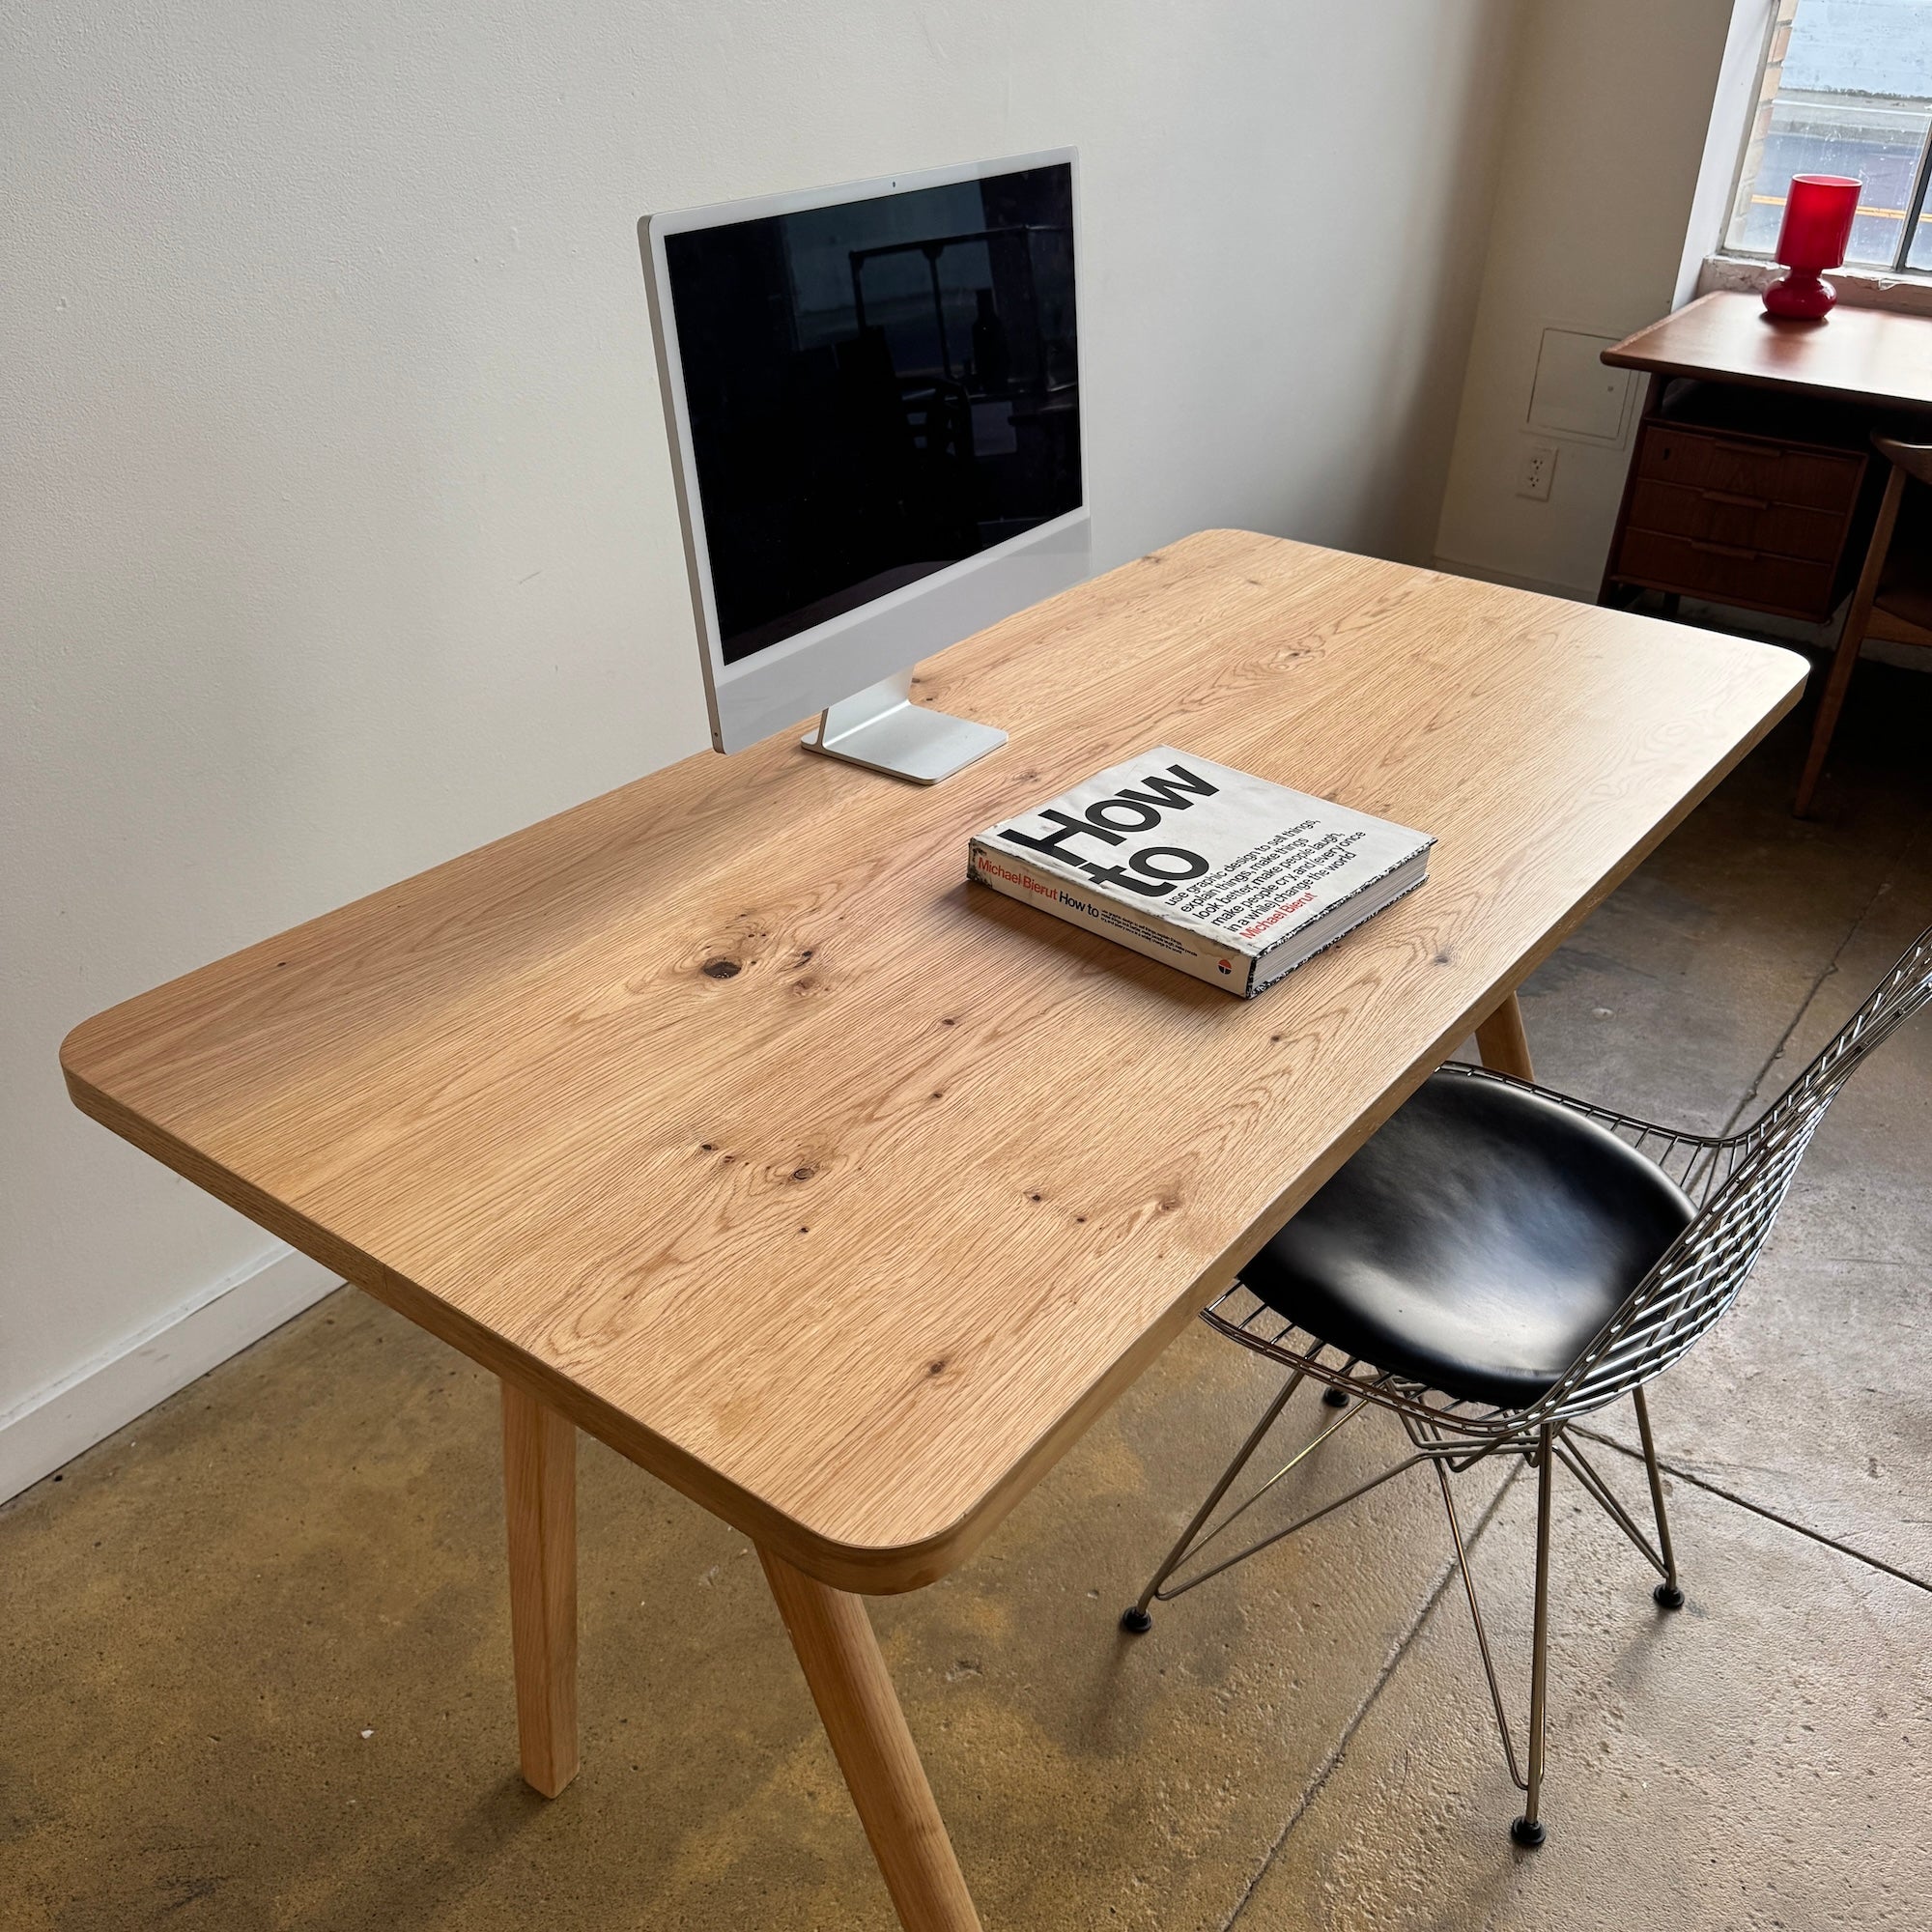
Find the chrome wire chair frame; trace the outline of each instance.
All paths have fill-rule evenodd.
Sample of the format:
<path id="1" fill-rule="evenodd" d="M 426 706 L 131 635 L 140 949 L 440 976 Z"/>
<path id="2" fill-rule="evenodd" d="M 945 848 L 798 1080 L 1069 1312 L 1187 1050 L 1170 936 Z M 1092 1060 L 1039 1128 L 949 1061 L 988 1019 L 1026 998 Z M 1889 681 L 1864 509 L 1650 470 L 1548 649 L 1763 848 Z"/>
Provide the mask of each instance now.
<path id="1" fill-rule="evenodd" d="M 1172 1601 L 1418 1466 L 1431 1465 L 1439 1487 L 1509 1775 L 1526 1803 L 1510 1832 L 1520 1845 L 1540 1845 L 1548 1622 L 1548 1582 L 1553 1477 L 1560 1462 L 1660 1575 L 1653 1596 L 1667 1610 L 1684 1604 L 1643 1386 L 1689 1350 L 1733 1303 L 1757 1261 L 1805 1150 L 1833 1100 L 1864 1059 L 1908 1018 L 1932 1002 L 1932 928 L 1925 930 L 1829 1043 L 1751 1123 L 1733 1134 L 1713 1136 L 1673 1129 L 1486 1069 L 1450 1063 L 1441 1072 L 1520 1088 L 1604 1124 L 1644 1155 L 1682 1190 L 1695 1210 L 1689 1224 L 1568 1370 L 1535 1403 L 1514 1408 L 1459 1398 L 1344 1353 L 1269 1307 L 1238 1281 L 1203 1311 L 1203 1319 L 1233 1341 L 1288 1368 L 1289 1376 L 1137 1601 L 1120 1619 L 1130 1634 L 1151 1629 L 1151 1605 Z M 1518 1755 L 1449 1479 L 1496 1455 L 1519 1458 L 1538 1474 L 1537 1542 L 1526 1773 Z M 1173 1584 L 1170 1580 L 1368 1405 L 1394 1412 L 1407 1435 L 1411 1453 L 1367 1482 Z M 1626 1395 L 1634 1401 L 1657 1537 L 1653 1544 L 1586 1454 L 1569 1425 Z M 1322 1385 L 1344 1409 L 1210 1530 L 1208 1521 L 1304 1380 Z"/>

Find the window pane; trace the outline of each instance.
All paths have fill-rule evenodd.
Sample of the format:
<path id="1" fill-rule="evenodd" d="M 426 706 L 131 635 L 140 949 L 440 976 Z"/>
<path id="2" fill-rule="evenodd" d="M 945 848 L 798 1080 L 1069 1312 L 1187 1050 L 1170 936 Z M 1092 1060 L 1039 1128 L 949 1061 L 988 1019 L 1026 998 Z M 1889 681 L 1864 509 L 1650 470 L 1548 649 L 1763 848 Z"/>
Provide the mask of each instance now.
<path id="1" fill-rule="evenodd" d="M 1927 193 L 1926 208 L 1922 210 L 1918 218 L 1911 249 L 1904 267 L 1921 273 L 1932 274 L 1932 193 Z"/>
<path id="2" fill-rule="evenodd" d="M 1727 245 L 1743 252 L 1769 254 L 1775 246 L 1789 181 L 1794 173 L 1830 173 L 1858 177 L 1864 186 L 1847 255 L 1850 263 L 1889 268 L 1896 258 L 1932 119 L 1932 0 L 1780 0 L 1757 119 L 1745 161 Z M 1912 266 L 1932 269 L 1932 222 L 1920 217 Z"/>

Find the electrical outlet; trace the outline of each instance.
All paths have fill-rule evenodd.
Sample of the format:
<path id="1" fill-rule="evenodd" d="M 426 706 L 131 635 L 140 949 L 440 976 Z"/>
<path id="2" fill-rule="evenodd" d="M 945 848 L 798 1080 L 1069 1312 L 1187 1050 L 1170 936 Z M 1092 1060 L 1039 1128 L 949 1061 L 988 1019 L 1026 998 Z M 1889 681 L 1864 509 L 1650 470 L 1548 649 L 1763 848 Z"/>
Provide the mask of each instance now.
<path id="1" fill-rule="evenodd" d="M 1528 448 L 1523 457 L 1517 492 L 1520 497 L 1542 501 L 1548 501 L 1558 452 L 1553 445 L 1533 445 Z"/>

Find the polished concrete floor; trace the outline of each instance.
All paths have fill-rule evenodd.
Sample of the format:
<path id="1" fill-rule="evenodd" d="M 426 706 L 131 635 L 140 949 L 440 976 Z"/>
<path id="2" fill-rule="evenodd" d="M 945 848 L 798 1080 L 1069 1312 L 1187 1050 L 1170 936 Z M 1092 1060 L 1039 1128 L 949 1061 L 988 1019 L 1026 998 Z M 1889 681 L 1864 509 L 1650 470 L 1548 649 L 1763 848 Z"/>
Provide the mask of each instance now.
<path id="1" fill-rule="evenodd" d="M 875 1609 L 882 1639 L 988 1927 L 1551 1932 L 1925 1926 L 1932 1904 L 1932 1018 L 1860 1076 L 1815 1144 L 1770 1253 L 1728 1323 L 1657 1386 L 1654 1403 L 1690 1604 L 1662 1614 L 1636 1556 L 1576 1492 L 1559 1491 L 1547 1847 L 1520 1853 L 1504 1834 L 1513 1812 L 1433 1487 L 1418 1474 L 1167 1609 L 1146 1638 L 1122 1637 L 1114 1620 L 1261 1402 L 1264 1368 L 1198 1329 L 1178 1344 L 958 1576 Z M 516 1777 L 493 1382 L 403 1321 L 345 1290 L 0 1511 L 0 1927 L 97 1932 L 151 1928 L 889 1928 L 889 1908 L 745 1540 L 591 1442 L 582 1465 L 583 1773 L 558 1802 L 539 1801 Z M 1932 678 L 1866 667 L 1815 825 L 1786 815 L 1799 738 L 1786 726 L 1537 975 L 1525 1004 L 1542 1077 L 1662 1118 L 1717 1125 L 1779 1087 L 1932 913 Z M 1520 1688 L 1526 1653 L 1531 1487 L 1471 1477 L 1467 1500 L 1503 1665 Z M 1338 1488 L 1388 1452 L 1393 1426 L 1371 1414 L 1327 1446 L 1309 1481 Z"/>

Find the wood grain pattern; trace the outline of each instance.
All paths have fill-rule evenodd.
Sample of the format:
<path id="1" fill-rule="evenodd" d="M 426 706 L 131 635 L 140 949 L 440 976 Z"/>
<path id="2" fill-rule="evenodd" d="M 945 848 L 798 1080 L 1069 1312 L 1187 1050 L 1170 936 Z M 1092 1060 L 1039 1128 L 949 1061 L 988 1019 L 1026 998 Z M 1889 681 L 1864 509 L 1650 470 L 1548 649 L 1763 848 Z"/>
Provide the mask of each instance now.
<path id="1" fill-rule="evenodd" d="M 567 1786 L 579 1769 L 577 1703 L 576 1429 L 569 1420 L 511 1383 L 502 1384 L 504 1465 L 513 1647 L 521 1764 L 525 1779 L 545 1797 L 555 1797 Z"/>
<path id="2" fill-rule="evenodd" d="M 980 1922 L 895 1694 L 862 1599 L 824 1585 L 760 1548 L 768 1582 L 905 1932 L 980 1932 Z"/>
<path id="3" fill-rule="evenodd" d="M 1797 696 L 1804 660 L 1755 643 L 1240 531 L 1191 536 L 998 626 L 930 662 L 919 695 L 1010 730 L 1008 748 L 930 790 L 806 754 L 784 734 L 730 760 L 703 753 L 99 1015 L 69 1037 L 62 1059 L 78 1106 L 524 1388 L 826 1583 L 877 1592 L 916 1587 L 952 1569 L 1198 1307 L 1688 810 Z M 1437 834 L 1429 884 L 1255 1001 L 1243 1003 L 963 880 L 967 836 L 1114 762 L 1165 742 Z"/>
<path id="4" fill-rule="evenodd" d="M 1534 1079 L 1533 1065 L 1518 995 L 1513 990 L 1475 1031 L 1483 1066 L 1528 1082 Z"/>
<path id="5" fill-rule="evenodd" d="M 1840 305 L 1822 324 L 1767 317 L 1756 295 L 1721 292 L 1705 296 L 1604 352 L 1601 360 L 1613 366 L 1757 386 L 1868 405 L 1932 410 L 1932 318 Z"/>

